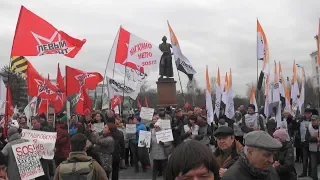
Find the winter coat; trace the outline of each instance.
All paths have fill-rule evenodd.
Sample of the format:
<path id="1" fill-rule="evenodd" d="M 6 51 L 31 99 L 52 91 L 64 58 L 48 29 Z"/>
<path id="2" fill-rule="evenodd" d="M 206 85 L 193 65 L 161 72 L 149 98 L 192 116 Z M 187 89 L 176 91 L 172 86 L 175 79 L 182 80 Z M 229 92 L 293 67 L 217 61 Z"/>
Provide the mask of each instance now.
<path id="1" fill-rule="evenodd" d="M 185 115 L 181 116 L 183 117 L 178 117 L 176 116 L 173 120 L 171 125 L 172 129 L 173 136 L 174 140 L 174 145 L 176 146 L 182 143 L 181 138 L 181 133 L 182 133 L 184 128 L 183 126 L 187 124 L 188 124 L 189 121 Z"/>
<path id="2" fill-rule="evenodd" d="M 280 180 L 279 176 L 275 169 L 271 166 L 270 170 L 265 172 L 257 170 L 250 165 L 243 152 L 241 152 L 240 155 L 241 156 L 224 174 L 221 179 L 222 180 Z"/>
<path id="3" fill-rule="evenodd" d="M 93 161 L 92 163 L 94 171 L 93 170 L 93 175 L 92 179 L 97 180 L 108 180 L 108 178 L 105 171 L 104 170 L 98 163 L 99 162 Z M 83 152 L 72 152 L 69 157 L 68 160 L 72 160 L 76 159 L 79 162 L 87 162 L 91 160 L 93 158 L 89 156 L 88 156 Z M 54 180 L 58 180 L 62 179 L 59 177 L 60 169 L 60 165 L 58 168 L 57 166 L 56 172 L 54 176 Z M 74 165 L 72 164 L 74 163 L 70 163 L 70 166 Z"/>
<path id="4" fill-rule="evenodd" d="M 98 134 L 93 132 L 92 134 L 91 132 L 91 142 L 94 143 L 100 156 L 102 160 L 104 170 L 109 173 L 112 171 L 112 155 L 114 151 L 115 147 L 114 146 L 114 140 L 112 136 L 110 135 L 103 135 L 99 136 Z"/>
<path id="5" fill-rule="evenodd" d="M 277 161 L 281 164 L 279 166 L 275 167 L 276 170 L 279 175 L 280 179 L 281 180 L 297 180 L 297 174 L 295 169 L 294 156 L 294 150 L 291 142 L 286 142 L 282 145 L 284 146 L 276 153 L 275 157 L 275 161 Z"/>
<path id="6" fill-rule="evenodd" d="M 165 155 L 164 148 L 163 146 L 157 143 L 156 134 L 156 130 L 157 129 L 153 128 L 151 130 L 151 144 L 150 153 L 150 157 L 155 160 L 163 160 L 167 159 L 167 156 Z"/>
<path id="7" fill-rule="evenodd" d="M 275 132 L 277 125 L 277 123 L 275 119 L 271 118 L 267 120 L 266 124 L 266 128 L 269 135 L 273 137 L 273 133 Z"/>
<path id="8" fill-rule="evenodd" d="M 222 163 L 221 151 L 218 147 L 213 155 L 216 157 L 217 163 L 219 167 L 220 168 L 224 168 L 228 169 L 230 167 L 238 160 L 240 156 L 240 152 L 242 151 L 243 147 L 239 142 L 235 140 L 232 147 L 232 150 L 228 157 Z"/>
<path id="9" fill-rule="evenodd" d="M 28 141 L 24 139 L 21 139 L 21 135 L 18 133 L 16 133 L 8 137 L 8 142 L 5 147 L 1 151 L 3 155 L 7 157 L 8 165 L 7 173 L 8 177 L 9 180 L 21 180 L 18 167 L 16 161 L 12 148 L 12 145 L 14 145 L 26 142 Z"/>
<path id="10" fill-rule="evenodd" d="M 68 129 L 67 125 L 63 124 L 58 124 L 56 127 L 57 137 L 55 146 L 56 148 L 55 156 L 61 158 L 66 159 L 69 157 L 70 149 L 70 140 L 69 136 Z"/>

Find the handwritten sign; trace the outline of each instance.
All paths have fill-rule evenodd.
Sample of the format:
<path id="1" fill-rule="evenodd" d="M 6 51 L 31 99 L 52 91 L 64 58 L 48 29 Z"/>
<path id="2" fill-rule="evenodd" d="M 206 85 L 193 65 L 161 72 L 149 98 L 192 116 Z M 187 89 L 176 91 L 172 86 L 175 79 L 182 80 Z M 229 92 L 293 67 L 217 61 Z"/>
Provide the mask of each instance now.
<path id="1" fill-rule="evenodd" d="M 46 132 L 33 130 L 23 129 L 21 134 L 22 138 L 30 141 L 34 143 L 34 148 L 39 152 L 39 156 L 43 158 L 44 159 L 53 159 L 54 155 L 55 142 L 56 142 L 57 137 L 57 133 L 55 132 Z"/>
<path id="2" fill-rule="evenodd" d="M 146 131 L 140 130 L 139 132 L 138 147 L 145 147 L 150 148 L 151 140 L 151 133 L 150 131 Z"/>
<path id="3" fill-rule="evenodd" d="M 171 121 L 169 120 L 159 119 L 158 121 L 159 123 L 159 127 L 160 125 L 161 130 L 171 129 Z"/>
<path id="4" fill-rule="evenodd" d="M 152 108 L 142 107 L 141 110 L 140 115 L 141 119 L 148 121 L 151 121 L 153 117 L 154 111 L 154 109 Z"/>
<path id="5" fill-rule="evenodd" d="M 22 180 L 28 180 L 33 179 L 40 176 L 43 176 L 44 174 L 40 161 L 38 154 L 37 148 L 35 147 L 36 145 L 31 141 L 32 142 L 28 142 L 12 145 L 12 147 L 13 153 L 19 170 L 20 176 Z"/>
<path id="6" fill-rule="evenodd" d="M 192 135 L 198 135 L 199 127 L 200 126 L 196 125 L 195 126 L 190 128 L 188 125 L 184 125 L 184 132 L 187 133 L 190 129 L 192 133 Z"/>
<path id="7" fill-rule="evenodd" d="M 100 132 L 103 131 L 104 125 L 103 121 L 102 123 L 95 123 L 93 124 L 94 128 L 94 129 L 96 132 Z"/>
<path id="8" fill-rule="evenodd" d="M 156 132 L 156 135 L 157 143 L 159 143 L 159 141 L 165 142 L 169 142 L 173 141 L 173 137 L 172 130 L 170 129 L 166 129 L 168 130 L 163 130 Z"/>
<path id="9" fill-rule="evenodd" d="M 126 133 L 129 134 L 135 134 L 136 132 L 136 124 L 126 124 Z"/>

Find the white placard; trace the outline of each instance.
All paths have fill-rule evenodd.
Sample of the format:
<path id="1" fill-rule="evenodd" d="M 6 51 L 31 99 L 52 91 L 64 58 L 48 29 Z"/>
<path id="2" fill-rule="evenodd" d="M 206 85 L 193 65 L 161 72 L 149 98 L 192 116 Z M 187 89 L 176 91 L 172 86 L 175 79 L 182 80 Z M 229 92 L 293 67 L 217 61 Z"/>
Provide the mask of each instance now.
<path id="1" fill-rule="evenodd" d="M 159 123 L 159 127 L 160 125 L 161 130 L 171 129 L 171 121 L 169 120 L 159 119 L 158 121 Z"/>
<path id="2" fill-rule="evenodd" d="M 151 140 L 151 133 L 150 131 L 146 131 L 140 130 L 139 132 L 138 147 L 145 147 L 150 148 Z"/>
<path id="3" fill-rule="evenodd" d="M 140 115 L 141 119 L 148 121 L 152 121 L 153 116 L 154 112 L 154 108 L 152 108 L 142 107 L 141 110 Z"/>
<path id="4" fill-rule="evenodd" d="M 33 179 L 40 176 L 43 176 L 44 174 L 40 161 L 37 149 L 35 144 L 34 145 L 32 141 L 27 142 L 13 145 L 12 146 L 13 153 L 19 170 L 20 171 L 15 173 L 20 173 L 20 176 L 22 180 L 28 180 Z"/>
<path id="5" fill-rule="evenodd" d="M 22 129 L 21 137 L 24 139 L 31 141 L 34 143 L 34 148 L 38 150 L 40 155 L 43 159 L 53 159 L 54 155 L 54 150 L 57 137 L 57 132 L 47 132 L 34 130 Z"/>
<path id="6" fill-rule="evenodd" d="M 126 124 L 126 134 L 135 134 L 136 132 L 136 124 Z"/>
<path id="7" fill-rule="evenodd" d="M 94 128 L 95 131 L 99 133 L 102 131 L 103 131 L 104 125 L 103 121 L 102 123 L 95 123 L 93 124 Z"/>
<path id="8" fill-rule="evenodd" d="M 192 135 L 198 135 L 199 127 L 200 126 L 196 125 L 193 127 L 195 128 L 191 127 L 192 133 Z M 190 129 L 191 128 L 187 125 L 184 125 L 184 132 L 187 133 Z"/>
<path id="9" fill-rule="evenodd" d="M 172 130 L 170 129 L 166 129 L 168 130 L 163 130 L 156 132 L 156 135 L 157 143 L 159 143 L 159 141 L 165 142 L 169 142 L 173 141 L 173 137 Z"/>

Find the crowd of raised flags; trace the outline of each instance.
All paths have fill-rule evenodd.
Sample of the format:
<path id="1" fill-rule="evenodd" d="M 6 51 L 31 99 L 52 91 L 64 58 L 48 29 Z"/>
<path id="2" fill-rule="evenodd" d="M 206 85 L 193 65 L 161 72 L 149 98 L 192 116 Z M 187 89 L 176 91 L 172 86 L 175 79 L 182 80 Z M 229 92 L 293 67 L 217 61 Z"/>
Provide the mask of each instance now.
<path id="1" fill-rule="evenodd" d="M 30 110 L 31 104 L 36 104 L 37 114 L 46 113 L 49 106 L 53 106 L 56 113 L 63 110 L 68 99 L 75 107 L 74 112 L 84 115 L 92 110 L 92 103 L 86 91 L 88 89 L 95 89 L 99 82 L 107 83 L 107 89 L 103 91 L 103 100 L 102 107 L 110 107 L 113 109 L 120 105 L 124 96 L 128 96 L 133 99 L 137 98 L 143 81 L 153 69 L 158 68 L 161 54 L 158 48 L 147 41 L 133 34 L 121 27 L 116 36 L 107 64 L 106 72 L 104 78 L 100 73 L 94 72 L 87 72 L 66 66 L 66 73 L 64 78 L 62 75 L 58 64 L 56 84 L 52 83 L 49 79 L 42 77 L 32 65 L 24 56 L 40 56 L 48 54 L 61 54 L 70 58 L 74 58 L 84 45 L 86 40 L 80 40 L 72 37 L 61 30 L 59 30 L 49 23 L 23 6 L 21 6 L 20 14 L 17 24 L 12 48 L 11 57 L 10 70 L 16 72 L 24 73 L 27 79 L 28 90 L 28 96 L 37 98 L 37 103 L 33 98 L 27 106 Z M 293 75 L 291 83 L 283 79 L 281 63 L 274 62 L 274 78 L 271 78 L 269 56 L 269 46 L 266 35 L 259 21 L 257 19 L 257 60 L 263 60 L 263 66 L 256 86 L 252 85 L 249 101 L 257 107 L 256 94 L 257 90 L 261 90 L 263 81 L 265 90 L 264 113 L 268 116 L 271 114 L 270 105 L 278 107 L 278 117 L 280 118 L 282 107 L 294 115 L 301 111 L 304 103 L 304 92 L 305 78 L 304 71 L 302 68 L 301 84 L 299 89 L 297 78 L 297 68 L 294 60 L 293 65 Z M 208 77 L 208 66 L 205 74 L 206 82 L 206 106 L 208 113 L 208 117 L 211 122 L 215 116 L 219 117 L 221 103 L 225 104 L 225 115 L 229 118 L 233 118 L 235 114 L 235 110 L 233 98 L 232 76 L 232 72 L 226 73 L 224 86 L 222 85 L 220 77 L 220 70 L 218 67 L 217 76 L 217 80 L 214 106 L 212 105 L 211 86 Z M 176 66 L 178 70 L 186 74 L 191 81 L 196 72 L 188 59 L 181 51 L 178 40 L 168 21 L 168 25 Z M 10 93 L 6 93 L 6 106 L 5 115 L 13 115 Z M 151 55 L 142 59 L 142 54 L 147 52 Z M 9 84 L 6 89 L 10 91 Z"/>

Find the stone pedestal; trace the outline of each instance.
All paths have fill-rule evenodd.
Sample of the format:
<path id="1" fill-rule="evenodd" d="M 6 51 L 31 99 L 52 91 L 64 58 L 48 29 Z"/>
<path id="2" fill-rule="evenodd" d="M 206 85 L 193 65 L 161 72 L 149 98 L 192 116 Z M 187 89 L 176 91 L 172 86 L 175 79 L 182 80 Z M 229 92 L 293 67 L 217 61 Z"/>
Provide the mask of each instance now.
<path id="1" fill-rule="evenodd" d="M 157 84 L 158 102 L 158 106 L 163 107 L 171 106 L 175 106 L 177 105 L 176 98 L 176 81 L 172 78 L 165 78 L 161 79 L 158 79 Z"/>

